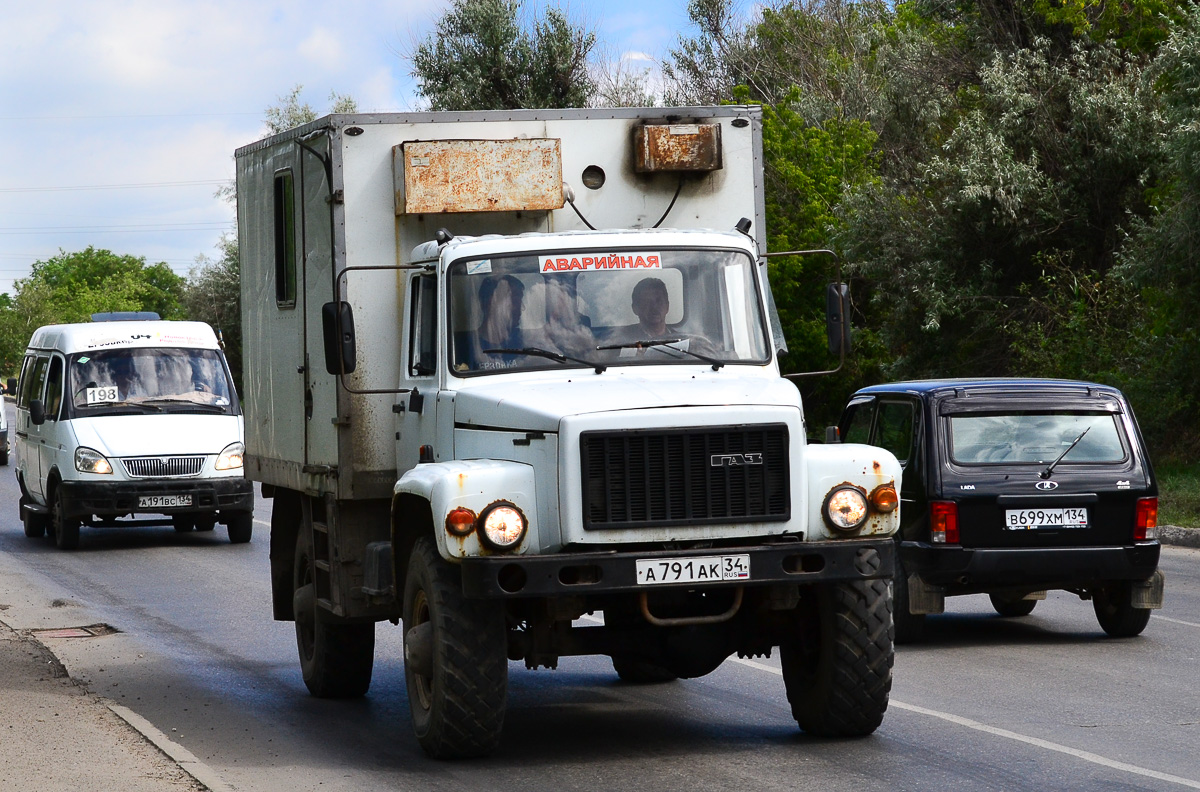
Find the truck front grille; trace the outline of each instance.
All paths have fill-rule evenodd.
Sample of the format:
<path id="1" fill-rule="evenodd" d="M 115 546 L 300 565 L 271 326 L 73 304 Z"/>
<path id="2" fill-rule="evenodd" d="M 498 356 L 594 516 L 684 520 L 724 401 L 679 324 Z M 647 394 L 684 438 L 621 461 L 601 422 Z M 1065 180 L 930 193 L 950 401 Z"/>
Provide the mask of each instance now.
<path id="1" fill-rule="evenodd" d="M 696 427 L 667 430 L 637 430 L 614 432 L 584 432 L 581 436 L 583 516 L 585 530 L 737 522 L 783 521 L 790 518 L 790 483 L 788 431 L 786 423 L 721 427 Z"/>
<path id="2" fill-rule="evenodd" d="M 186 457 L 146 457 L 121 459 L 128 475 L 132 478 L 155 478 L 196 476 L 203 470 L 205 456 L 188 456 Z"/>

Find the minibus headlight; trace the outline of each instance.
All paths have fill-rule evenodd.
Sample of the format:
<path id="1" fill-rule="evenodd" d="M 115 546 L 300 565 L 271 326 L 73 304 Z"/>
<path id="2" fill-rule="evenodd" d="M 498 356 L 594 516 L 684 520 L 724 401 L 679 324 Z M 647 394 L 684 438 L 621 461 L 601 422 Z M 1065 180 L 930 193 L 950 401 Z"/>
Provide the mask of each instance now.
<path id="1" fill-rule="evenodd" d="M 100 474 L 113 474 L 112 466 L 106 457 L 93 449 L 82 446 L 76 449 L 74 456 L 75 469 L 80 472 Z"/>
<path id="2" fill-rule="evenodd" d="M 224 470 L 239 469 L 243 467 L 244 448 L 244 444 L 240 442 L 236 442 L 227 446 L 218 457 L 215 466 L 215 470 Z"/>

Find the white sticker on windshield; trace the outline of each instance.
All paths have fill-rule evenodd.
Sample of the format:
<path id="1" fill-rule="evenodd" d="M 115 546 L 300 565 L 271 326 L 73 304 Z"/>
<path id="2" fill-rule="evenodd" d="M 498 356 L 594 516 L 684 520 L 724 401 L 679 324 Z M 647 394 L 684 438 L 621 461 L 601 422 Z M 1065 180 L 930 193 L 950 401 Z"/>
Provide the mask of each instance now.
<path id="1" fill-rule="evenodd" d="M 541 272 L 593 271 L 635 269 L 661 269 L 661 255 L 656 252 L 629 252 L 598 255 L 546 255 L 541 257 Z"/>
<path id="2" fill-rule="evenodd" d="M 86 391 L 86 399 L 88 404 L 115 402 L 120 401 L 118 390 L 117 386 L 103 386 L 101 387 L 89 387 Z"/>
<path id="3" fill-rule="evenodd" d="M 492 265 L 490 260 L 480 260 L 482 261 L 468 262 L 466 269 L 466 275 L 489 274 L 492 272 Z"/>

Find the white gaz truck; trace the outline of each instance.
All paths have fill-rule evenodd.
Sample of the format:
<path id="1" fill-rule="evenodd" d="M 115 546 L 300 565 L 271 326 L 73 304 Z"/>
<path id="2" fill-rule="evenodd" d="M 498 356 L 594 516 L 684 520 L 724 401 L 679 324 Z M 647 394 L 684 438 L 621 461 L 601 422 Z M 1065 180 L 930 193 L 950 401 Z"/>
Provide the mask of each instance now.
<path id="1" fill-rule="evenodd" d="M 407 689 L 414 733 L 427 754 L 444 758 L 487 754 L 501 741 L 510 660 L 553 669 L 563 656 L 608 655 L 617 676 L 632 684 L 708 675 L 730 656 L 768 657 L 778 648 L 787 697 L 800 728 L 815 735 L 862 736 L 878 728 L 888 703 L 893 652 L 890 582 L 901 470 L 891 453 L 861 444 L 809 444 L 799 392 L 778 370 L 780 335 L 766 275 L 761 119 L 757 106 L 695 108 L 332 115 L 241 148 L 236 156 L 245 371 L 245 471 L 273 501 L 270 560 L 274 618 L 294 621 L 303 679 L 316 697 L 364 696 L 372 678 L 376 622 L 402 623 Z M 845 305 L 833 302 L 831 337 L 842 343 Z"/>

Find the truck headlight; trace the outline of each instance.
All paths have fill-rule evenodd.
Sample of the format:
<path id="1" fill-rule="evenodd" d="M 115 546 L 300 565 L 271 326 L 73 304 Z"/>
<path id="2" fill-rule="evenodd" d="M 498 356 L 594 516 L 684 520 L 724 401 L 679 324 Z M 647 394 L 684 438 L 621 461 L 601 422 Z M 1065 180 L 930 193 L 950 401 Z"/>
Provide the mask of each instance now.
<path id="1" fill-rule="evenodd" d="M 74 463 L 77 471 L 82 472 L 100 474 L 113 474 L 112 466 L 106 457 L 93 449 L 81 446 L 76 449 L 74 456 Z"/>
<path id="2" fill-rule="evenodd" d="M 519 545 L 525 534 L 527 526 L 525 516 L 515 505 L 504 501 L 499 501 L 486 508 L 479 518 L 479 532 L 481 541 L 489 548 L 502 551 L 509 550 Z"/>
<path id="3" fill-rule="evenodd" d="M 244 449 L 244 444 L 240 442 L 236 442 L 229 445 L 220 453 L 215 464 L 215 470 L 222 470 L 239 469 L 243 467 Z"/>
<path id="4" fill-rule="evenodd" d="M 835 531 L 847 533 L 855 531 L 866 521 L 868 514 L 868 505 L 866 496 L 861 490 L 849 485 L 843 485 L 833 489 L 826 498 L 823 507 L 823 515 L 826 521 Z"/>

